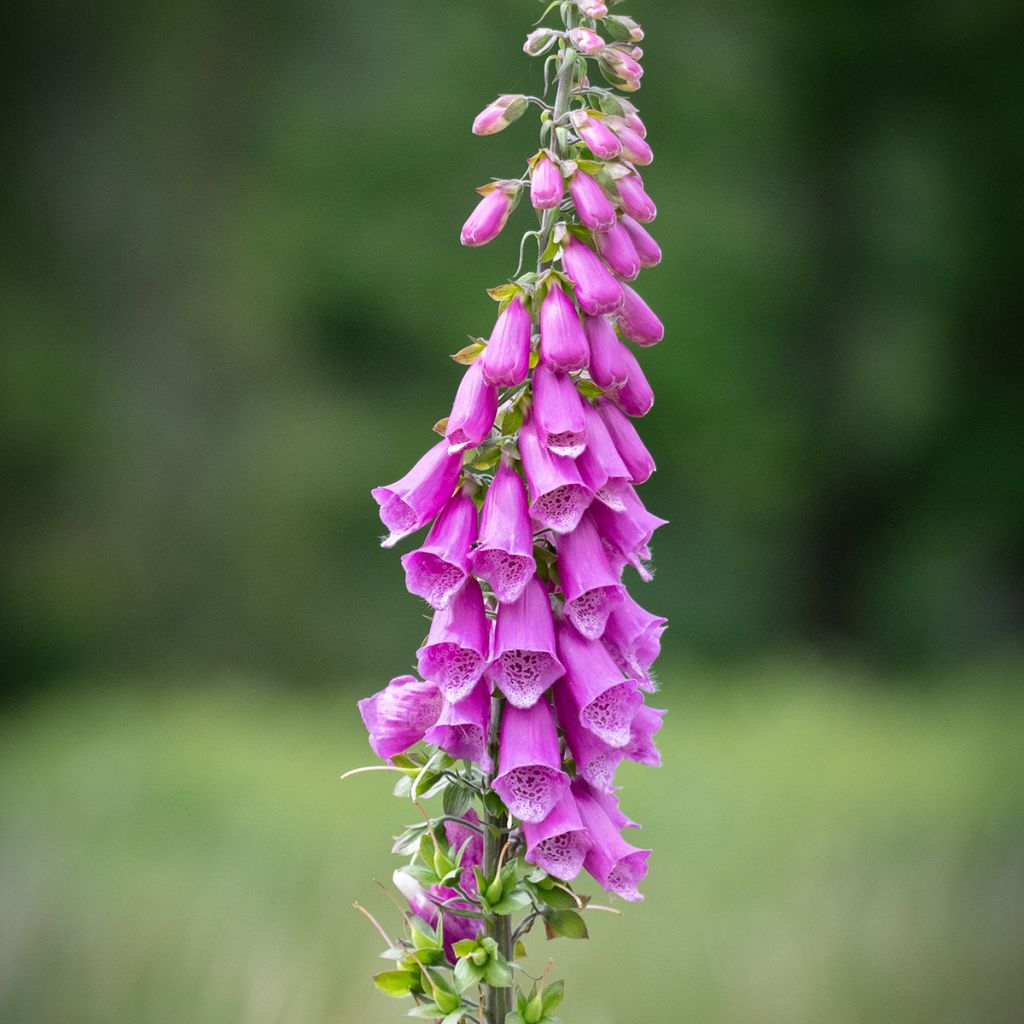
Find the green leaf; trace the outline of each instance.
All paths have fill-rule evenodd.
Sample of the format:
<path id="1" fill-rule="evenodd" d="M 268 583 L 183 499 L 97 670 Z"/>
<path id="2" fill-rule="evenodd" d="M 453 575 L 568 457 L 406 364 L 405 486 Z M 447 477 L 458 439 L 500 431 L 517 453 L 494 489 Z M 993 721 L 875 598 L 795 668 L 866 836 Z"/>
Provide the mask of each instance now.
<path id="1" fill-rule="evenodd" d="M 485 980 L 490 986 L 498 988 L 512 987 L 512 972 L 507 962 L 502 958 L 496 958 L 489 961 L 483 970 Z"/>
<path id="2" fill-rule="evenodd" d="M 428 1002 L 420 1005 L 407 1012 L 406 1016 L 416 1018 L 427 1019 L 432 1020 L 442 1018 L 447 1014 L 434 1002 Z"/>
<path id="3" fill-rule="evenodd" d="M 492 905 L 491 909 L 493 913 L 501 915 L 507 915 L 531 905 L 531 900 L 529 894 L 520 890 L 511 893 L 505 896 L 496 904 Z"/>
<path id="4" fill-rule="evenodd" d="M 511 1011 L 506 1015 L 505 1024 L 525 1024 L 525 1020 L 518 1011 Z"/>
<path id="5" fill-rule="evenodd" d="M 573 910 L 554 910 L 544 914 L 545 927 L 549 940 L 560 936 L 575 939 L 584 939 L 589 937 L 586 925 L 581 915 Z"/>
<path id="6" fill-rule="evenodd" d="M 516 941 L 513 954 L 515 960 L 521 959 L 527 957 L 527 951 L 525 946 L 521 940 Z"/>
<path id="7" fill-rule="evenodd" d="M 573 894 L 557 886 L 547 890 L 539 889 L 538 894 L 539 898 L 548 905 L 556 909 L 578 909 L 580 904 Z"/>
<path id="8" fill-rule="evenodd" d="M 546 1016 L 556 1009 L 561 1002 L 564 996 L 564 990 L 565 984 L 563 980 L 558 980 L 547 985 L 543 991 L 542 1000 L 543 1013 Z"/>
<path id="9" fill-rule="evenodd" d="M 460 785 L 450 785 L 444 792 L 442 800 L 442 806 L 444 814 L 454 817 L 462 817 L 473 803 L 473 792 Z"/>
<path id="10" fill-rule="evenodd" d="M 463 993 L 481 981 L 485 974 L 485 968 L 479 966 L 467 958 L 461 958 L 456 964 L 454 971 L 455 986 L 459 993 Z"/>
<path id="11" fill-rule="evenodd" d="M 464 957 L 475 951 L 479 944 L 476 939 L 467 939 L 460 940 L 453 944 L 453 951 L 457 957 Z"/>
<path id="12" fill-rule="evenodd" d="M 461 349 L 449 357 L 454 361 L 462 365 L 471 365 L 485 349 L 486 345 L 482 340 L 477 340 Z"/>
<path id="13" fill-rule="evenodd" d="M 443 1019 L 442 1024 L 458 1024 L 458 1022 L 462 1020 L 468 1011 L 466 1007 L 459 1007 Z"/>
<path id="14" fill-rule="evenodd" d="M 400 998 L 410 995 L 412 990 L 418 985 L 418 974 L 410 971 L 395 970 L 382 972 L 373 976 L 373 980 L 377 988 L 384 994 L 394 998 Z"/>

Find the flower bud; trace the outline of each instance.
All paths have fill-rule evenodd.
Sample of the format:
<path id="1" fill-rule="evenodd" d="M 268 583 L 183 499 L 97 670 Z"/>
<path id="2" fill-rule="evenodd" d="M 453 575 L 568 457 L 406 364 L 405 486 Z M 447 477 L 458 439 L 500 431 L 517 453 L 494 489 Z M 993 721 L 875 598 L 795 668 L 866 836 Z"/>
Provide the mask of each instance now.
<path id="1" fill-rule="evenodd" d="M 573 110 L 571 117 L 572 122 L 583 141 L 595 156 L 604 159 L 611 159 L 619 155 L 622 150 L 622 145 L 618 139 L 602 121 L 583 110 Z"/>
<path id="2" fill-rule="evenodd" d="M 595 19 L 599 19 L 603 18 L 607 15 L 608 11 L 607 5 L 601 0 L 578 0 L 578 7 L 581 13 L 586 16 Z"/>
<path id="3" fill-rule="evenodd" d="M 635 42 L 641 42 L 644 37 L 644 32 L 641 26 L 633 19 L 627 16 L 612 16 L 607 19 L 606 23 L 608 30 L 617 40 Z"/>
<path id="4" fill-rule="evenodd" d="M 543 998 L 541 992 L 537 992 L 527 1005 L 523 1012 L 523 1018 L 527 1024 L 538 1024 L 543 1016 Z"/>
<path id="5" fill-rule="evenodd" d="M 602 74 L 609 83 L 623 91 L 632 92 L 640 89 L 640 80 L 643 74 L 643 69 L 634 59 L 618 49 L 611 47 L 606 47 L 597 57 L 598 65 Z"/>
<path id="6" fill-rule="evenodd" d="M 452 1013 L 461 1005 L 462 1001 L 461 997 L 449 991 L 444 990 L 439 986 L 435 986 L 433 993 L 434 1000 L 440 1010 L 446 1015 Z M 626 896 L 627 899 L 631 897 Z"/>
<path id="7" fill-rule="evenodd" d="M 605 47 L 605 41 L 601 36 L 592 30 L 580 26 L 569 31 L 569 38 L 574 47 L 580 52 L 589 55 L 597 54 Z"/>
<path id="8" fill-rule="evenodd" d="M 531 203 L 535 209 L 548 209 L 557 207 L 561 203 L 564 193 L 564 182 L 561 170 L 557 164 L 547 155 L 541 155 L 532 168 L 531 177 Z"/>
<path id="9" fill-rule="evenodd" d="M 569 189 L 581 222 L 592 231 L 608 231 L 616 221 L 615 209 L 597 180 L 581 170 L 577 170 L 569 180 Z"/>
<path id="10" fill-rule="evenodd" d="M 520 94 L 506 94 L 500 96 L 477 115 L 472 128 L 473 133 L 477 135 L 486 135 L 495 134 L 503 130 L 510 124 L 519 119 L 526 111 L 528 104 L 526 98 Z"/>
<path id="11" fill-rule="evenodd" d="M 629 216 L 624 216 L 618 221 L 631 240 L 642 267 L 652 267 L 661 262 L 662 254 L 660 246 L 644 227 Z"/>
<path id="12" fill-rule="evenodd" d="M 489 384 L 505 387 L 517 386 L 528 374 L 532 326 L 532 319 L 525 306 L 521 295 L 516 295 L 498 316 L 486 348 L 477 361 L 485 381 Z"/>
<path id="13" fill-rule="evenodd" d="M 655 219 L 657 213 L 657 209 L 654 203 L 645 191 L 642 180 L 638 174 L 633 174 L 615 181 L 617 186 L 623 210 L 637 222 L 647 223 Z"/>
<path id="14" fill-rule="evenodd" d="M 488 886 L 484 893 L 485 899 L 492 905 L 498 903 L 502 899 L 503 893 L 503 889 L 500 878 L 495 878 Z"/>
<path id="15" fill-rule="evenodd" d="M 620 218 L 607 233 L 594 232 L 594 239 L 597 250 L 603 260 L 616 274 L 627 280 L 633 280 L 638 274 L 643 263 L 630 235 Z"/>
<path id="16" fill-rule="evenodd" d="M 486 244 L 498 235 L 505 225 L 518 197 L 519 184 L 503 182 L 485 187 L 487 191 L 463 226 L 461 233 L 461 244 L 468 246 L 478 246 Z"/>
<path id="17" fill-rule="evenodd" d="M 565 295 L 558 283 L 554 282 L 550 287 L 541 305 L 540 320 L 540 360 L 557 370 L 572 371 L 586 368 L 589 360 L 589 352 L 586 340 L 575 305 L 569 297 Z"/>
<path id="18" fill-rule="evenodd" d="M 482 947 L 477 947 L 470 956 L 474 964 L 478 966 L 483 966 L 488 962 L 489 958 L 487 950 Z"/>
<path id="19" fill-rule="evenodd" d="M 539 56 L 546 52 L 557 40 L 559 33 L 549 28 L 540 28 L 528 34 L 523 49 L 525 53 L 531 56 Z"/>
<path id="20" fill-rule="evenodd" d="M 653 160 L 653 152 L 649 144 L 638 134 L 629 127 L 623 118 L 608 118 L 608 125 L 614 132 L 621 144 L 623 157 L 630 162 L 643 166 L 650 164 Z"/>
<path id="21" fill-rule="evenodd" d="M 623 299 L 622 287 L 593 250 L 577 238 L 570 236 L 563 250 L 562 259 L 564 270 L 574 284 L 576 300 L 583 311 L 592 316 L 614 312 L 621 306 Z"/>

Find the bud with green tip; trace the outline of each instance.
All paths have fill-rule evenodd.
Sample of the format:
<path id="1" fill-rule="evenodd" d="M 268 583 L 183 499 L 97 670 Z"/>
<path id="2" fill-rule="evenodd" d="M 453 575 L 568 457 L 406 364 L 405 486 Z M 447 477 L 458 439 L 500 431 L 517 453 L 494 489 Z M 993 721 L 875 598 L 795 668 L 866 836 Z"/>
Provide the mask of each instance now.
<path id="1" fill-rule="evenodd" d="M 641 26 L 632 18 L 625 16 L 610 16 L 605 23 L 610 34 L 620 41 L 639 42 L 644 39 L 644 32 Z"/>
<path id="2" fill-rule="evenodd" d="M 550 50 L 562 33 L 548 28 L 540 28 L 528 34 L 523 47 L 524 52 L 531 56 L 539 56 Z"/>
<path id="3" fill-rule="evenodd" d="M 518 94 L 505 94 L 500 96 L 477 115 L 474 121 L 472 130 L 474 134 L 481 136 L 495 134 L 505 129 L 510 124 L 522 117 L 529 105 L 524 95 Z"/>

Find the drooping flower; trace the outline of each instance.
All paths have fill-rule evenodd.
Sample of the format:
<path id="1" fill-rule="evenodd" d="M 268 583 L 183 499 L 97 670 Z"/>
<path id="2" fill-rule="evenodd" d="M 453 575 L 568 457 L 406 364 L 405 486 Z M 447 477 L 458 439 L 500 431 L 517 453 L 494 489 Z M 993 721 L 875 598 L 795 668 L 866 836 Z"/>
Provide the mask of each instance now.
<path id="1" fill-rule="evenodd" d="M 563 266 L 574 286 L 576 299 L 581 309 L 587 314 L 594 316 L 613 312 L 621 306 L 623 301 L 623 290 L 621 285 L 604 265 L 594 250 L 571 235 L 563 248 L 562 258 Z"/>
<path id="2" fill-rule="evenodd" d="M 436 516 L 455 491 L 461 473 L 462 459 L 458 454 L 448 452 L 448 440 L 442 440 L 431 448 L 404 477 L 390 485 L 373 489 L 371 494 L 380 507 L 380 518 L 390 533 L 381 543 L 384 548 L 392 547 L 397 541 L 419 529 Z"/>
<path id="3" fill-rule="evenodd" d="M 563 732 L 578 775 L 596 789 L 611 790 L 617 765 L 625 758 L 621 749 L 612 747 L 580 722 L 580 709 L 569 687 L 560 683 L 553 687 L 552 692 L 558 723 Z"/>
<path id="4" fill-rule="evenodd" d="M 524 708 L 532 706 L 565 671 L 557 657 L 550 598 L 541 583 L 534 576 L 528 583 L 516 601 L 499 606 L 495 627 L 493 647 L 487 673 L 513 706 Z"/>
<path id="5" fill-rule="evenodd" d="M 476 361 L 487 384 L 502 387 L 512 387 L 518 385 L 526 378 L 529 368 L 532 325 L 531 317 L 520 295 L 516 295 L 505 309 L 499 314 L 486 347 Z"/>
<path id="6" fill-rule="evenodd" d="M 583 27 L 577 27 L 569 31 L 569 38 L 572 44 L 579 52 L 589 55 L 598 54 L 605 46 L 605 40 L 597 33 L 590 29 Z"/>
<path id="7" fill-rule="evenodd" d="M 421 548 L 402 556 L 401 562 L 405 571 L 407 590 L 421 597 L 437 610 L 445 607 L 451 597 L 463 584 L 469 572 L 469 551 L 477 536 L 477 513 L 475 501 L 462 489 L 449 501 L 431 527 Z"/>
<path id="8" fill-rule="evenodd" d="M 468 367 L 458 388 L 446 428 L 446 437 L 449 443 L 449 452 L 458 452 L 480 445 L 490 432 L 496 417 L 498 402 L 497 387 L 488 383 L 484 378 L 479 358 Z"/>
<path id="9" fill-rule="evenodd" d="M 535 209 L 551 209 L 556 207 L 561 203 L 564 193 L 564 181 L 561 168 L 546 154 L 539 157 L 533 167 L 531 173 L 531 203 Z"/>
<path id="10" fill-rule="evenodd" d="M 525 822 L 540 822 L 546 817 L 568 788 L 569 778 L 562 769 L 557 729 L 551 706 L 542 698 L 528 708 L 518 708 L 510 704 L 506 705 L 502 720 L 499 759 L 499 773 L 491 784 L 513 815 Z"/>
<path id="11" fill-rule="evenodd" d="M 625 346 L 621 346 L 621 358 L 627 369 L 625 382 L 608 396 L 621 410 L 630 416 L 641 417 L 647 414 L 653 406 L 654 398 L 653 391 L 634 354 Z"/>
<path id="12" fill-rule="evenodd" d="M 607 317 L 585 317 L 584 328 L 590 351 L 590 362 L 589 371 L 593 382 L 605 392 L 613 392 L 619 390 L 629 378 L 630 363 L 624 354 L 626 350 Z"/>
<path id="13" fill-rule="evenodd" d="M 610 119 L 609 127 L 613 130 L 621 145 L 623 158 L 631 163 L 642 166 L 648 165 L 653 162 L 653 151 L 645 139 L 631 128 L 623 118 L 615 118 L 614 120 Z M 627 62 L 631 59 L 623 55 L 622 61 Z"/>
<path id="14" fill-rule="evenodd" d="M 603 642 L 622 671 L 636 680 L 640 688 L 652 693 L 656 689 L 649 670 L 660 653 L 660 639 L 667 625 L 667 620 L 644 609 L 627 592 L 622 603 L 612 610 L 607 622 Z"/>
<path id="15" fill-rule="evenodd" d="M 622 145 L 618 138 L 603 122 L 600 118 L 593 116 L 592 112 L 580 109 L 571 112 L 570 118 L 577 132 L 582 140 L 595 156 L 604 159 L 611 159 L 619 155 L 622 150 Z"/>
<path id="16" fill-rule="evenodd" d="M 649 346 L 661 341 L 664 336 L 664 325 L 637 292 L 628 285 L 622 284 L 623 303 L 616 315 L 620 329 L 627 338 L 642 346 Z"/>
<path id="17" fill-rule="evenodd" d="M 624 590 L 608 559 L 594 520 L 585 514 L 573 531 L 557 536 L 557 547 L 559 574 L 565 598 L 565 614 L 580 633 L 591 640 L 599 639 L 603 633 L 610 611 L 622 601 Z"/>
<path id="18" fill-rule="evenodd" d="M 597 180 L 578 168 L 569 179 L 568 187 L 581 222 L 593 231 L 608 231 L 615 222 L 615 208 Z"/>
<path id="19" fill-rule="evenodd" d="M 409 675 L 393 678 L 384 690 L 358 702 L 359 712 L 367 729 L 371 748 L 378 757 L 389 759 L 406 750 L 421 740 L 426 732 L 436 721 L 441 711 L 441 695 L 433 682 L 425 682 Z"/>
<path id="20" fill-rule="evenodd" d="M 406 899 L 412 912 L 432 928 L 436 928 L 440 920 L 442 924 L 444 954 L 449 964 L 454 964 L 457 959 L 453 947 L 458 941 L 477 937 L 483 933 L 483 924 L 480 920 L 440 910 L 438 904 L 450 901 L 452 906 L 459 909 L 474 911 L 473 904 L 459 898 L 457 890 L 446 886 L 434 885 L 426 889 L 417 881 L 403 870 L 396 870 L 393 874 L 393 882 Z"/>
<path id="21" fill-rule="evenodd" d="M 640 824 L 631 819 L 622 811 L 617 794 L 621 787 L 611 787 L 608 791 L 589 786 L 590 795 L 606 814 L 616 829 L 633 828 L 640 828 Z"/>
<path id="22" fill-rule="evenodd" d="M 643 41 L 645 35 L 641 26 L 632 17 L 618 15 L 610 18 L 608 24 L 609 29 L 613 32 L 616 38 L 637 42 Z"/>
<path id="23" fill-rule="evenodd" d="M 654 708 L 641 704 L 631 724 L 630 740 L 622 749 L 625 757 L 636 762 L 656 767 L 661 765 L 661 755 L 652 738 L 662 728 L 665 710 Z"/>
<path id="24" fill-rule="evenodd" d="M 584 402 L 583 408 L 588 441 L 587 448 L 577 457 L 577 465 L 584 483 L 594 494 L 595 499 L 618 511 L 625 507 L 621 492 L 631 482 L 629 470 L 619 455 L 602 417 L 589 402 Z"/>
<path id="25" fill-rule="evenodd" d="M 585 369 L 588 365 L 589 355 L 586 339 L 575 304 L 564 293 L 557 281 L 552 281 L 542 302 L 540 314 L 540 359 L 555 370 L 570 371 Z"/>
<path id="26" fill-rule="evenodd" d="M 489 583 L 497 599 L 503 604 L 516 601 L 534 574 L 533 533 L 525 488 L 509 457 L 504 455 L 483 503 L 478 546 L 468 556 L 474 575 Z"/>
<path id="27" fill-rule="evenodd" d="M 558 802 L 540 823 L 524 823 L 523 830 L 527 844 L 526 859 L 556 878 L 567 881 L 576 878 L 582 869 L 585 855 L 592 843 L 576 807 L 575 799 L 567 789 Z"/>
<path id="28" fill-rule="evenodd" d="M 651 851 L 638 848 L 627 842 L 591 793 L 585 782 L 578 781 L 572 786 L 581 818 L 593 842 L 586 854 L 584 864 L 586 869 L 604 889 L 629 901 L 636 901 L 643 898 L 638 889 L 639 883 L 646 877 L 648 857 Z"/>
<path id="29" fill-rule="evenodd" d="M 655 530 L 668 522 L 649 512 L 632 487 L 626 486 L 620 491 L 623 507 L 622 511 L 613 510 L 603 503 L 596 503 L 591 506 L 591 514 L 604 543 L 612 568 L 619 573 L 626 564 L 631 564 L 645 581 L 650 581 L 654 576 L 647 563 L 651 557 L 649 545 Z"/>
<path id="30" fill-rule="evenodd" d="M 485 771 L 491 771 L 491 760 L 487 751 L 491 699 L 490 688 L 482 677 L 473 687 L 468 695 L 456 703 L 444 699 L 437 722 L 425 733 L 424 739 L 443 750 L 451 757 L 476 763 Z"/>
<path id="31" fill-rule="evenodd" d="M 594 241 L 601 259 L 619 276 L 627 280 L 632 280 L 637 277 L 643 264 L 630 234 L 622 223 L 624 218 L 620 218 L 607 232 L 598 232 L 594 234 Z"/>
<path id="32" fill-rule="evenodd" d="M 662 258 L 662 252 L 660 246 L 645 228 L 638 221 L 627 215 L 620 218 L 620 223 L 625 230 L 643 267 L 653 267 L 660 263 Z"/>
<path id="33" fill-rule="evenodd" d="M 626 177 L 618 179 L 616 183 L 624 212 L 639 222 L 645 223 L 655 220 L 657 213 L 656 205 L 646 193 L 641 176 L 637 172 Z"/>
<path id="34" fill-rule="evenodd" d="M 625 92 L 636 92 L 640 87 L 643 70 L 639 63 L 617 46 L 607 46 L 597 56 L 598 67 L 602 74 L 609 83 Z"/>
<path id="35" fill-rule="evenodd" d="M 624 747 L 630 740 L 630 724 L 643 699 L 634 680 L 625 678 L 601 642 L 584 638 L 568 621 L 564 621 L 555 629 L 559 656 L 566 670 L 564 679 L 555 684 L 556 688 L 567 687 L 579 711 L 579 722 L 611 747 Z"/>
<path id="36" fill-rule="evenodd" d="M 518 182 L 501 181 L 482 188 L 483 197 L 463 226 L 461 233 L 461 243 L 466 246 L 481 246 L 493 240 L 503 229 L 515 205 L 520 187 Z"/>
<path id="37" fill-rule="evenodd" d="M 579 393 L 573 380 L 567 373 L 551 369 L 547 364 L 542 363 L 536 367 L 533 377 L 533 413 L 540 437 L 544 445 L 554 454 L 576 458 L 587 446 L 587 438 L 583 408 Z"/>
<path id="38" fill-rule="evenodd" d="M 647 481 L 656 468 L 654 460 L 629 418 L 611 402 L 599 398 L 597 406 L 616 446 L 617 451 L 630 472 L 632 483 L 638 485 Z"/>
<path id="39" fill-rule="evenodd" d="M 506 94 L 500 96 L 480 112 L 475 119 L 472 128 L 473 133 L 477 135 L 488 135 L 500 132 L 510 124 L 519 119 L 526 111 L 528 104 L 526 97 L 520 94 Z"/>
<path id="40" fill-rule="evenodd" d="M 519 448 L 530 493 L 530 515 L 536 523 L 557 533 L 565 533 L 575 529 L 593 496 L 584 484 L 573 459 L 555 454 L 542 444 L 534 418 L 531 413 L 520 427 Z"/>
<path id="41" fill-rule="evenodd" d="M 456 703 L 467 697 L 482 674 L 488 658 L 490 629 L 479 584 L 471 576 L 444 608 L 435 612 L 426 643 L 417 651 L 419 671 L 425 678 L 435 682 L 447 701 Z"/>

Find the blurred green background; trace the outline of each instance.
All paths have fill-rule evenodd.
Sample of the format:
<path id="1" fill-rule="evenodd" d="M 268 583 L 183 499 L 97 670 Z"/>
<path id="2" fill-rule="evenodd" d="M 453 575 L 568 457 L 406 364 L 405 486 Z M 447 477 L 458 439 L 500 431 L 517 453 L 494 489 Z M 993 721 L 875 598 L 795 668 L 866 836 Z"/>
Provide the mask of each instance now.
<path id="1" fill-rule="evenodd" d="M 353 702 L 408 668 L 425 625 L 393 552 L 381 552 L 371 486 L 398 478 L 429 443 L 462 372 L 446 355 L 491 327 L 495 308 L 483 291 L 508 277 L 527 207 L 486 250 L 462 250 L 456 237 L 481 182 L 518 173 L 536 138 L 523 123 L 483 141 L 468 133 L 473 115 L 499 91 L 537 91 L 540 67 L 519 48 L 541 5 L 527 1 L 340 3 L 43 3 L 8 12 L 4 46 L 6 138 L 0 176 L 0 650 L 5 686 L 0 762 L 0 1020 L 17 1024 L 386 1022 L 402 1012 L 367 987 L 378 940 L 349 907 L 357 897 L 388 913 L 371 879 L 390 875 L 389 836 L 408 814 L 376 776 L 338 784 L 337 774 L 369 758 Z M 1015 1022 L 1024 1017 L 1024 806 L 1020 733 L 1024 718 L 1024 504 L 1020 252 L 1024 15 L 1010 0 L 872 5 L 846 0 L 724 4 L 637 0 L 622 7 L 647 27 L 645 88 L 637 95 L 657 154 L 646 175 L 666 260 L 639 281 L 669 336 L 642 357 L 659 399 L 641 427 L 660 466 L 643 497 L 672 524 L 656 538 L 657 577 L 640 600 L 671 618 L 663 669 L 666 767 L 628 772 L 625 802 L 654 848 L 647 903 L 593 923 L 594 942 L 551 946 L 570 982 L 566 1021 L 634 1021 L 630 987 L 643 994 L 645 1019 L 729 1023 Z"/>

